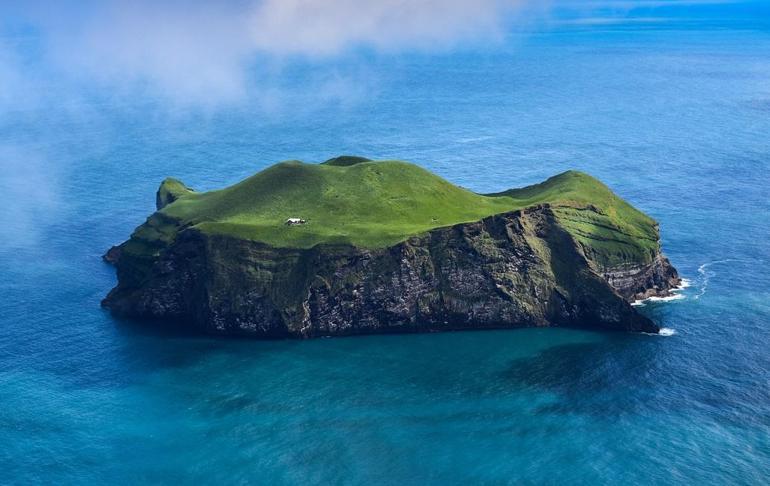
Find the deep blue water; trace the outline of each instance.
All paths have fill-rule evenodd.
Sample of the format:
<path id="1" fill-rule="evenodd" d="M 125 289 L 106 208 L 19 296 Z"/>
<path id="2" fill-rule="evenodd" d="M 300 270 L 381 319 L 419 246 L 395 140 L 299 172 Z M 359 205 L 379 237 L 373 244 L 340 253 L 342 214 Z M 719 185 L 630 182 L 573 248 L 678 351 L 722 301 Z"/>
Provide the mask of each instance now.
<path id="1" fill-rule="evenodd" d="M 314 94 L 297 89 L 273 111 L 234 106 L 202 110 L 170 106 L 150 96 L 133 99 L 99 88 L 71 97 L 52 79 L 37 103 L 6 101 L 0 114 L 0 223 L 0 483 L 159 483 L 218 482 L 393 484 L 551 483 L 762 484 L 770 478 L 770 33 L 762 28 L 714 28 L 688 24 L 679 28 L 562 29 L 516 36 L 490 50 L 375 56 L 365 62 L 373 74 L 354 77 L 362 89 L 351 99 L 314 103 Z M 342 153 L 412 160 L 463 186 L 485 193 L 532 183 L 572 167 L 590 172 L 660 222 L 664 251 L 692 285 L 678 301 L 648 304 L 641 310 L 676 334 L 670 337 L 547 329 L 267 342 L 229 340 L 179 334 L 115 319 L 98 306 L 115 281 L 114 271 L 99 258 L 109 246 L 123 240 L 153 210 L 155 189 L 164 176 L 175 176 L 201 191 L 228 185 L 277 161 L 294 158 L 317 162 Z M 287 74 L 296 86 L 317 66 L 301 64 Z M 34 35 L 13 37 L 23 50 L 35 50 Z"/>

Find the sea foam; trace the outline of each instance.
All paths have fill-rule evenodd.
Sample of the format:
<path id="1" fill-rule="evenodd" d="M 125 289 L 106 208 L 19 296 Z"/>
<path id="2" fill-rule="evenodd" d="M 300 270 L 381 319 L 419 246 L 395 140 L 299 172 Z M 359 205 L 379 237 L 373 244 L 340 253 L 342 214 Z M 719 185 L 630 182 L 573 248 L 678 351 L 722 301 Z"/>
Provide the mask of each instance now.
<path id="1" fill-rule="evenodd" d="M 682 278 L 679 286 L 670 290 L 672 295 L 663 297 L 655 296 L 637 300 L 631 303 L 632 306 L 639 307 L 645 306 L 645 302 L 666 302 L 670 301 L 681 300 L 685 298 L 685 295 L 678 293 L 691 286 L 691 281 L 688 279 Z"/>

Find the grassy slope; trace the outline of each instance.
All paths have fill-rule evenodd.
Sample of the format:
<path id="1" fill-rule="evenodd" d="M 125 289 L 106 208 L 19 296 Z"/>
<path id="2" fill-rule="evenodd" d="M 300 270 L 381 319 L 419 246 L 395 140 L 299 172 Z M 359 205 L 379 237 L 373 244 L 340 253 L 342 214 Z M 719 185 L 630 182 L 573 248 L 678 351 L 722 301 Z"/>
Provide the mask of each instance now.
<path id="1" fill-rule="evenodd" d="M 318 165 L 294 161 L 279 163 L 229 188 L 205 193 L 188 193 L 157 213 L 134 233 L 134 249 L 138 251 L 143 244 L 148 251 L 153 251 L 172 238 L 176 230 L 174 220 L 210 233 L 221 233 L 264 242 L 279 247 L 308 248 L 320 243 L 341 243 L 373 248 L 388 246 L 433 228 L 473 221 L 495 214 L 547 202 L 556 206 L 555 212 L 566 229 L 605 265 L 631 260 L 647 262 L 657 248 L 655 222 L 613 194 L 607 187 L 588 175 L 572 171 L 553 177 L 541 184 L 496 194 L 480 195 L 458 187 L 415 165 L 398 161 L 371 161 L 346 157 Z M 288 227 L 283 224 L 288 217 L 299 217 L 308 220 L 307 225 Z M 596 210 L 584 210 L 590 204 Z"/>
<path id="2" fill-rule="evenodd" d="M 592 253 L 595 260 L 609 266 L 631 261 L 636 262 L 649 262 L 658 250 L 658 235 L 657 224 L 654 220 L 632 206 L 612 192 L 607 186 L 587 174 L 575 171 L 569 171 L 548 179 L 545 182 L 520 189 L 513 189 L 492 196 L 507 196 L 512 198 L 516 205 L 527 206 L 542 202 L 549 202 L 554 205 L 554 211 L 563 227 L 582 245 L 586 253 Z"/>

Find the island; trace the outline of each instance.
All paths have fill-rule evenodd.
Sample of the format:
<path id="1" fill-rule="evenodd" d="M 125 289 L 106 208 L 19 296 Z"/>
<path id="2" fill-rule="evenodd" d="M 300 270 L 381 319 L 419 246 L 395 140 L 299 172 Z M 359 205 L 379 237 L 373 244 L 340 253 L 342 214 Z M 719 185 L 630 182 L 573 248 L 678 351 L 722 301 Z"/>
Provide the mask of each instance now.
<path id="1" fill-rule="evenodd" d="M 661 327 L 630 305 L 634 300 L 669 295 L 681 282 L 676 270 L 662 253 L 658 224 L 590 175 L 576 171 L 565 172 L 533 186 L 480 195 L 455 185 L 414 164 L 396 160 L 374 161 L 362 157 L 342 156 L 317 164 L 289 161 L 278 163 L 226 189 L 198 193 L 176 179 L 165 179 L 157 192 L 156 210 L 125 242 L 108 250 L 104 258 L 116 266 L 118 283 L 101 303 L 116 315 L 178 324 L 208 333 L 266 338 L 306 338 L 363 334 L 557 326 L 657 333 Z"/>

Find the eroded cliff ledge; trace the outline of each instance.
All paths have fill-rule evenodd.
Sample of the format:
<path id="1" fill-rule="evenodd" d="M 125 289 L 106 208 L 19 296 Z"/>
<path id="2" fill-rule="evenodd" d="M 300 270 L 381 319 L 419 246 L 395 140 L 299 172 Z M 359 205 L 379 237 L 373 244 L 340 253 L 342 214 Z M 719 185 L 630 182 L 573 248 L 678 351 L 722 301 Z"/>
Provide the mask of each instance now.
<path id="1" fill-rule="evenodd" d="M 667 294 L 680 282 L 676 271 L 660 251 L 657 225 L 642 218 L 627 225 L 617 219 L 629 209 L 613 198 L 588 203 L 577 197 L 547 197 L 554 202 L 541 202 L 485 216 L 475 221 L 440 226 L 382 245 L 357 244 L 336 236 L 310 245 L 270 243 L 244 234 L 244 228 L 216 227 L 212 219 L 180 218 L 181 210 L 169 211 L 191 191 L 184 187 L 172 202 L 165 198 L 158 211 L 125 243 L 107 253 L 117 268 L 119 282 L 102 303 L 119 315 L 173 321 L 212 333 L 276 338 L 473 329 L 560 326 L 632 331 L 657 332 L 660 327 L 629 305 L 635 298 Z M 553 178 L 542 185 L 479 198 L 506 198 L 493 201 L 515 207 L 517 201 L 532 201 L 532 194 L 554 189 Z M 575 183 L 594 185 L 595 180 L 577 172 L 559 178 L 555 193 L 565 195 Z M 388 163 L 361 162 L 337 167 L 335 171 L 366 163 L 383 173 Z M 285 228 L 277 217 L 275 231 L 308 231 L 304 228 Z M 435 211 L 446 219 L 448 212 Z M 308 224 L 322 224 L 317 218 Z"/>

